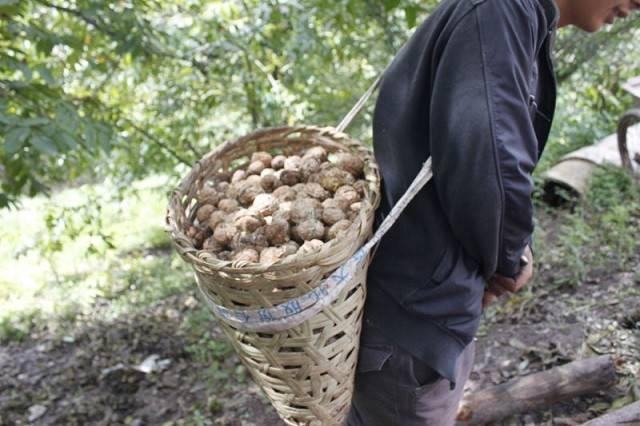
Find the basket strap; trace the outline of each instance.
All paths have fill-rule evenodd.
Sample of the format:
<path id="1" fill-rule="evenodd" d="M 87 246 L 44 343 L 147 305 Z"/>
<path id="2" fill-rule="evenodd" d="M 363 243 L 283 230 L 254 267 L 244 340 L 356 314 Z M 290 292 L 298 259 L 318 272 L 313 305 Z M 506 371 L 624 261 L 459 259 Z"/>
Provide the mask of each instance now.
<path id="1" fill-rule="evenodd" d="M 371 250 L 394 224 L 402 212 L 419 191 L 427 184 L 432 177 L 432 162 L 430 157 L 425 163 L 412 183 L 403 196 L 396 203 L 370 240 L 366 243 L 346 262 L 310 292 L 281 304 L 269 308 L 259 309 L 229 309 L 216 304 L 208 297 L 204 297 L 209 307 L 219 319 L 236 328 L 243 331 L 260 332 L 281 332 L 301 324 L 331 304 L 342 290 L 350 283 L 352 278 L 368 259 Z M 199 288 L 203 291 L 202 287 L 198 281 Z"/>

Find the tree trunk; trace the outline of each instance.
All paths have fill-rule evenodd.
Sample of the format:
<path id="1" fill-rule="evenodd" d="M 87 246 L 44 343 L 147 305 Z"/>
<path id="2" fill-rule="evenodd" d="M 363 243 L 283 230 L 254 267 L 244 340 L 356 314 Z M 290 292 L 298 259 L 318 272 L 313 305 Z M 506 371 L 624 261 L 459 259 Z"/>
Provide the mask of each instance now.
<path id="1" fill-rule="evenodd" d="M 576 361 L 542 372 L 514 379 L 500 385 L 479 391 L 470 395 L 462 401 L 460 410 L 458 414 L 458 425 L 475 425 L 497 420 L 519 413 L 536 411 L 560 401 L 595 392 L 612 386 L 616 381 L 616 375 L 613 360 L 608 355 Z"/>

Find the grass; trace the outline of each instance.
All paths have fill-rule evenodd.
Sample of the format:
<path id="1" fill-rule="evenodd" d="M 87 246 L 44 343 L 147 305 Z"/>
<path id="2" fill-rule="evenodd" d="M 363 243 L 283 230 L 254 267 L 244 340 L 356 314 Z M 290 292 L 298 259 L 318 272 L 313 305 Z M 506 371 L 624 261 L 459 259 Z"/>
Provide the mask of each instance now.
<path id="1" fill-rule="evenodd" d="M 100 314 L 104 318 L 142 307 L 173 294 L 192 288 L 193 282 L 191 269 L 171 250 L 171 243 L 163 228 L 166 199 L 163 179 L 155 177 L 140 182 L 121 198 L 110 184 L 91 185 L 60 191 L 48 199 L 40 197 L 24 200 L 20 209 L 0 212 L 0 239 L 4 242 L 0 247 L 0 341 L 21 340 L 37 329 L 55 330 L 66 324 L 95 313 L 95 306 L 101 306 Z"/>
<path id="2" fill-rule="evenodd" d="M 589 190 L 583 199 L 561 211 L 550 213 L 557 216 L 554 221 L 552 230 L 538 229 L 535 240 L 537 246 L 535 250 L 540 264 L 554 273 L 543 275 L 544 280 L 552 275 L 554 284 L 577 286 L 593 275 L 632 269 L 640 250 L 640 242 L 636 234 L 640 221 L 640 187 L 636 178 L 618 167 L 606 166 L 597 169 L 590 182 Z"/>

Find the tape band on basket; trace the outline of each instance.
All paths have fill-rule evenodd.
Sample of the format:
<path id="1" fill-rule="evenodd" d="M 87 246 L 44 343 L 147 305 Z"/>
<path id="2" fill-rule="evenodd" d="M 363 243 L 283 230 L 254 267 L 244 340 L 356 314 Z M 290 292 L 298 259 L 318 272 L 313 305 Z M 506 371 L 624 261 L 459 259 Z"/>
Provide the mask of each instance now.
<path id="1" fill-rule="evenodd" d="M 216 317 L 228 324 L 242 331 L 263 332 L 281 332 L 296 326 L 302 323 L 332 303 L 341 291 L 351 279 L 362 263 L 366 261 L 371 250 L 394 224 L 407 205 L 432 177 L 432 163 L 429 157 L 410 186 L 393 208 L 376 231 L 373 237 L 364 245 L 346 262 L 320 284 L 308 293 L 270 308 L 258 309 L 229 309 L 215 303 L 204 293 L 205 300 L 209 307 Z"/>

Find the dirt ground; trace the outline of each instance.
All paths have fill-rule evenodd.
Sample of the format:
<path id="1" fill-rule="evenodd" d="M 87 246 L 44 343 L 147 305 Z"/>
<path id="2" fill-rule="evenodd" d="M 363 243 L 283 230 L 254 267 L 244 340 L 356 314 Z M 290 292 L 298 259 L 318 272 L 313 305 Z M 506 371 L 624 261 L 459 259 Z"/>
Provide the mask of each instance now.
<path id="1" fill-rule="evenodd" d="M 266 426 L 283 424 L 256 385 L 251 382 L 238 359 L 224 344 L 211 348 L 211 355 L 193 350 L 197 338 L 185 331 L 183 320 L 188 310 L 205 309 L 192 291 L 162 300 L 132 316 L 125 314 L 114 320 L 77 324 L 62 336 L 44 333 L 31 335 L 26 341 L 0 347 L 0 425 L 34 424 L 39 425 L 219 425 Z M 640 368 L 640 284 L 638 272 L 629 271 L 610 274 L 598 273 L 578 287 L 539 286 L 533 294 L 501 302 L 500 308 L 488 311 L 479 332 L 476 362 L 467 388 L 472 391 L 588 356 L 612 353 L 618 366 L 618 383 L 614 388 L 592 395 L 557 404 L 539 412 L 523 414 L 496 424 L 513 425 L 577 425 L 614 407 L 630 403 L 640 396 L 636 381 Z M 210 334 L 216 339 L 224 339 L 219 328 L 212 320 Z"/>

